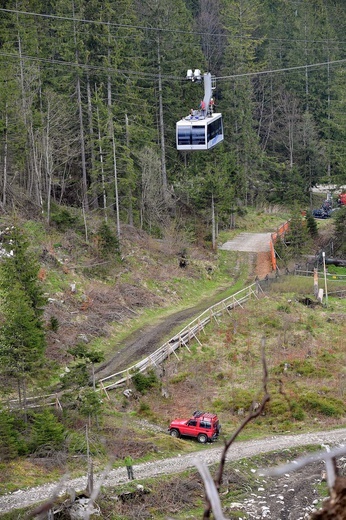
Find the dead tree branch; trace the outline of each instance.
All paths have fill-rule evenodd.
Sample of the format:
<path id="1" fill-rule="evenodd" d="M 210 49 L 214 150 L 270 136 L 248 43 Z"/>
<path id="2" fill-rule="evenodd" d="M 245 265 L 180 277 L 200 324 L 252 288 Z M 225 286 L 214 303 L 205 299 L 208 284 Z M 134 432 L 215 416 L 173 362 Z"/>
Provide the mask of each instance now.
<path id="1" fill-rule="evenodd" d="M 251 410 L 236 430 L 228 441 L 226 441 L 222 452 L 219 466 L 216 478 L 214 480 L 217 493 L 218 494 L 222 483 L 222 479 L 228 450 L 238 436 L 248 423 L 260 416 L 263 412 L 266 404 L 270 399 L 267 387 L 268 381 L 268 372 L 265 354 L 265 338 L 262 338 L 262 345 L 261 352 L 263 371 L 263 397 L 259 406 L 256 410 Z M 210 498 L 206 492 L 206 507 L 204 511 L 203 520 L 209 519 L 212 511 L 213 511 L 215 516 L 215 512 L 213 509 L 213 505 Z"/>

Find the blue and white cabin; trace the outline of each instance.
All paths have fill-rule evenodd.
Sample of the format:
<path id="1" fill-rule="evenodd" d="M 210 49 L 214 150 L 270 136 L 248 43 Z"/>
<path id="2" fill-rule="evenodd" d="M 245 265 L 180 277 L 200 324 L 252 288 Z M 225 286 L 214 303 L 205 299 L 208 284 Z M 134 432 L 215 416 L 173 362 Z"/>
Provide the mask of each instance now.
<path id="1" fill-rule="evenodd" d="M 209 150 L 224 140 L 222 113 L 215 113 L 205 116 L 198 111 L 194 111 L 194 113 L 182 119 L 176 123 L 176 144 L 177 150 L 187 151 L 200 150 Z"/>

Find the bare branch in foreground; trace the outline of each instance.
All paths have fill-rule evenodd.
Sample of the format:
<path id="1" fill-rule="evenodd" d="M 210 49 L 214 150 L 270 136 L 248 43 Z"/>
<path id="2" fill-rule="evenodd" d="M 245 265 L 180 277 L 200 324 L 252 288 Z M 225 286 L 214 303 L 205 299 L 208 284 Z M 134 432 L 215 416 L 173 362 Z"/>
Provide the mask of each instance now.
<path id="1" fill-rule="evenodd" d="M 89 520 L 90 516 L 93 512 L 93 506 L 96 499 L 100 491 L 102 485 L 111 468 L 111 464 L 109 463 L 104 470 L 103 470 L 97 483 L 94 487 L 90 497 L 89 500 L 87 510 L 84 516 L 84 520 Z"/>
<path id="2" fill-rule="evenodd" d="M 309 464 L 316 462 L 324 461 L 326 464 L 327 481 L 330 492 L 334 486 L 337 473 L 335 461 L 337 457 L 340 457 L 346 455 L 346 446 L 340 447 L 334 448 L 328 451 L 322 450 L 299 458 L 287 464 L 272 468 L 259 470 L 258 473 L 262 476 L 280 476 L 290 472 L 295 471 Z"/>
<path id="3" fill-rule="evenodd" d="M 219 495 L 218 491 L 212 478 L 208 468 L 204 463 L 196 459 L 195 464 L 203 480 L 206 494 L 210 503 L 213 514 L 216 520 L 226 520 L 223 514 Z"/>
<path id="4" fill-rule="evenodd" d="M 217 475 L 214 481 L 217 494 L 220 489 L 228 450 L 238 436 L 248 423 L 252 421 L 262 414 L 266 404 L 271 399 L 267 389 L 268 379 L 268 372 L 265 354 L 265 339 L 263 336 L 262 341 L 262 346 L 261 351 L 263 371 L 263 391 L 264 395 L 258 408 L 249 412 L 247 416 L 236 430 L 228 441 L 226 441 L 221 455 L 221 458 Z M 212 503 L 207 493 L 206 496 L 206 507 L 204 511 L 203 520 L 210 518 L 211 512 L 214 512 Z"/>
<path id="5" fill-rule="evenodd" d="M 57 485 L 51 497 L 46 501 L 38 506 L 26 516 L 27 519 L 34 518 L 34 517 L 43 518 L 47 517 L 48 512 L 53 506 L 56 500 L 62 491 L 67 480 L 68 480 L 69 476 L 67 473 L 61 479 Z"/>

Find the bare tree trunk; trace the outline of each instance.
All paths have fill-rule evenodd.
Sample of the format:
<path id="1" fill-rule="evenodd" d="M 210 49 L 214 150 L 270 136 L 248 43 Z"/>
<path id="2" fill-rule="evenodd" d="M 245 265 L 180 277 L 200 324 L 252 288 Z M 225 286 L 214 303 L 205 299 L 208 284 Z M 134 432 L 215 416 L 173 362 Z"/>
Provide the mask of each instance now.
<path id="1" fill-rule="evenodd" d="M 94 133 L 92 117 L 92 110 L 91 91 L 89 78 L 89 74 L 87 77 L 87 99 L 88 113 L 89 133 L 91 144 L 90 150 L 91 160 L 91 171 L 94 171 L 95 162 L 94 143 Z M 92 207 L 96 210 L 98 207 L 98 201 L 96 184 L 95 179 L 93 179 L 92 186 Z"/>
<path id="2" fill-rule="evenodd" d="M 36 143 L 38 139 L 35 139 L 34 130 L 32 121 L 30 121 L 29 126 L 28 139 L 30 146 L 31 151 L 30 160 L 30 167 L 29 169 L 32 173 L 29 178 L 30 178 L 30 183 L 28 187 L 28 192 L 31 196 L 34 190 L 35 191 L 36 199 L 41 208 L 43 207 L 42 185 L 41 170 L 42 153 L 39 155 Z M 34 175 L 36 178 L 36 184 L 34 181 Z"/>
<path id="3" fill-rule="evenodd" d="M 160 132 L 161 154 L 162 181 L 163 195 L 166 200 L 167 194 L 167 175 L 165 155 L 165 146 L 164 125 L 163 110 L 162 87 L 161 64 L 160 41 L 158 38 L 158 67 L 159 73 L 158 77 L 159 85 L 159 122 Z"/>
<path id="4" fill-rule="evenodd" d="M 111 107 L 109 107 L 109 123 L 111 135 L 113 155 L 113 167 L 114 175 L 115 195 L 116 217 L 117 235 L 119 239 L 121 235 L 120 220 L 119 197 L 118 190 L 117 167 L 116 152 L 116 148 L 114 132 L 114 128 L 111 110 Z"/>
<path id="5" fill-rule="evenodd" d="M 22 403 L 22 397 L 21 392 L 20 381 L 18 378 L 17 382 L 18 390 L 18 398 L 19 404 L 21 407 Z"/>
<path id="6" fill-rule="evenodd" d="M 108 103 L 109 125 L 109 129 L 111 137 L 112 146 L 113 154 L 113 167 L 114 175 L 115 195 L 116 217 L 117 236 L 119 239 L 121 235 L 120 220 L 119 198 L 118 189 L 117 167 L 116 152 L 116 148 L 114 132 L 114 128 L 112 110 L 112 97 L 111 80 L 109 75 L 108 78 L 108 82 L 107 86 L 108 96 Z"/>
<path id="7" fill-rule="evenodd" d="M 305 72 L 305 84 L 306 104 L 306 108 L 305 106 L 306 111 L 309 111 L 309 81 L 308 72 L 308 68 L 306 65 Z M 305 21 L 304 25 L 305 39 L 305 46 L 304 50 L 306 63 L 307 65 L 309 63 L 307 45 L 307 29 L 306 12 L 305 14 Z"/>
<path id="8" fill-rule="evenodd" d="M 215 214 L 215 209 L 214 200 L 214 196 L 212 193 L 212 202 L 211 206 L 212 214 L 212 247 L 214 251 L 216 248 L 216 233 Z"/>
<path id="9" fill-rule="evenodd" d="M 83 218 L 85 231 L 85 239 L 87 243 L 88 241 L 88 230 L 86 216 L 86 211 L 85 213 L 84 205 L 82 205 Z"/>
<path id="10" fill-rule="evenodd" d="M 46 172 L 48 178 L 47 195 L 47 222 L 49 225 L 50 221 L 51 201 L 52 174 L 51 167 L 50 165 L 49 148 L 50 116 L 50 102 L 48 99 L 47 108 L 47 119 L 45 145 Z"/>
<path id="11" fill-rule="evenodd" d="M 28 92 L 26 91 L 25 82 L 24 60 L 23 60 L 21 36 L 18 29 L 18 48 L 20 71 L 21 98 L 22 104 L 22 115 L 24 124 L 26 131 L 27 146 L 26 161 L 26 171 L 22 173 L 21 182 L 27 191 L 29 196 L 32 196 L 34 187 L 37 188 L 34 182 L 34 171 L 37 178 L 38 169 L 34 135 L 32 118 L 29 112 L 31 109 L 31 103 Z M 17 22 L 19 28 L 20 26 L 19 17 L 17 12 Z M 40 204 L 41 204 L 40 198 L 37 196 Z M 18 9 L 18 2 L 15 3 Z M 39 188 L 37 192 L 40 192 Z"/>
<path id="12" fill-rule="evenodd" d="M 25 128 L 27 133 L 27 142 L 28 148 L 30 151 L 30 145 L 29 134 L 27 124 L 27 115 L 25 98 L 24 77 L 24 71 L 22 55 L 21 37 L 18 31 L 18 52 L 19 56 L 20 74 L 21 95 L 22 107 L 22 115 L 24 123 Z M 28 157 L 26 157 L 26 162 L 28 171 L 27 172 L 27 186 L 30 185 L 30 177 L 31 179 Z M 17 16 L 17 23 L 19 27 L 18 13 Z M 17 1 L 16 6 L 18 10 Z"/>
<path id="13" fill-rule="evenodd" d="M 331 144 L 330 136 L 331 138 L 331 126 L 330 128 L 331 120 L 331 115 L 330 111 L 331 103 L 331 94 L 330 96 L 331 88 L 330 74 L 329 53 L 329 49 L 328 52 L 328 64 L 327 68 L 328 76 L 328 96 L 327 103 L 328 111 L 327 115 L 328 123 L 328 136 L 327 138 L 328 142 L 327 173 L 328 177 L 332 176 L 331 175 L 331 155 L 330 150 Z"/>
<path id="14" fill-rule="evenodd" d="M 7 180 L 7 170 L 8 148 L 8 114 L 7 109 L 8 107 L 6 102 L 5 113 L 5 123 L 4 144 L 4 151 L 3 172 L 3 181 L 2 185 L 3 189 L 2 202 L 3 207 L 5 208 L 6 204 L 6 200 Z"/>
<path id="15" fill-rule="evenodd" d="M 26 384 L 26 380 L 24 376 L 23 381 L 23 398 L 24 412 L 24 416 L 25 422 L 27 425 L 28 420 L 27 415 L 27 397 Z"/>
<path id="16" fill-rule="evenodd" d="M 293 167 L 293 160 L 294 140 L 294 123 L 293 118 L 289 116 L 288 121 L 288 141 L 289 151 L 290 165 L 290 169 L 294 168 Z"/>
<path id="17" fill-rule="evenodd" d="M 107 200 L 105 186 L 104 166 L 103 159 L 103 153 L 101 141 L 101 132 L 100 128 L 99 111 L 98 106 L 97 108 L 97 115 L 98 129 L 99 147 L 99 151 L 101 170 L 102 194 L 103 192 L 103 207 L 105 219 L 105 222 L 107 222 Z"/>
<path id="18" fill-rule="evenodd" d="M 132 192 L 131 185 L 129 182 L 129 204 L 128 213 L 129 223 L 132 227 L 133 225 L 133 213 L 132 196 Z M 127 149 L 129 150 L 130 145 L 129 140 L 129 130 L 128 117 L 126 113 L 125 115 L 126 135 L 126 141 Z"/>
<path id="19" fill-rule="evenodd" d="M 83 118 L 83 113 L 82 100 L 80 79 L 78 70 L 77 72 L 77 82 L 76 86 L 77 94 L 77 99 L 79 116 L 80 138 L 81 151 L 82 171 L 82 200 L 84 211 L 89 212 L 89 206 L 87 194 L 87 180 L 86 163 L 85 146 L 85 142 Z M 77 65 L 79 61 L 79 56 L 77 42 L 77 31 L 75 21 L 73 27 L 74 32 L 75 54 L 75 58 Z M 74 1 L 72 1 L 73 19 L 75 16 Z"/>
<path id="20" fill-rule="evenodd" d="M 85 151 L 84 132 L 83 119 L 82 104 L 80 83 L 80 79 L 78 76 L 77 81 L 77 95 L 79 114 L 80 138 L 81 151 L 82 169 L 82 198 L 84 210 L 88 212 L 89 211 L 89 207 L 87 193 L 87 185 L 86 162 Z"/>

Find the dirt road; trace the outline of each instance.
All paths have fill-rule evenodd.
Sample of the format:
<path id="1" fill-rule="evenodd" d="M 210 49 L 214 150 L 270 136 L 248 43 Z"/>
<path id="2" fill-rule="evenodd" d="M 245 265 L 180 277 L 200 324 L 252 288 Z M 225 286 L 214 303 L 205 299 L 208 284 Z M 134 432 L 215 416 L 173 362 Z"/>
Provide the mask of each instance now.
<path id="1" fill-rule="evenodd" d="M 204 310 L 204 306 L 198 305 L 198 306 L 182 310 L 165 318 L 156 324 L 137 330 L 126 338 L 120 350 L 117 350 L 109 360 L 96 369 L 96 375 L 98 380 L 111 374 L 127 369 L 143 358 L 147 357 L 163 344 L 167 335 L 176 327 Z M 205 309 L 209 304 L 205 301 Z"/>
<path id="2" fill-rule="evenodd" d="M 183 327 L 185 323 L 202 313 L 206 309 L 218 302 L 223 298 L 216 293 L 214 296 L 204 300 L 196 306 L 188 308 L 172 314 L 163 318 L 156 324 L 147 326 L 137 330 L 126 338 L 120 348 L 115 351 L 111 358 L 101 365 L 95 370 L 97 381 L 107 376 L 126 369 L 153 353 L 157 349 L 172 335 L 174 330 L 179 326 Z"/>
<path id="3" fill-rule="evenodd" d="M 249 515 L 247 518 L 270 518 L 278 520 L 279 518 L 297 520 L 305 516 L 299 516 L 297 509 L 292 517 L 293 505 L 293 494 L 292 490 L 296 489 L 297 496 L 304 497 L 305 509 L 310 508 L 316 498 L 311 479 L 311 468 L 307 468 L 305 472 L 300 471 L 272 482 L 272 487 L 276 489 L 274 494 L 264 489 L 269 480 L 258 480 L 257 495 L 261 496 L 262 500 L 254 500 L 253 496 L 249 494 L 249 501 L 237 505 L 238 509 L 243 506 Z M 274 436 L 266 439 L 238 442 L 234 443 L 228 452 L 227 461 L 234 461 L 274 451 L 282 451 L 290 448 L 311 444 L 320 446 L 325 445 L 346 445 L 346 429 L 341 429 L 328 432 L 319 432 L 296 435 L 290 435 Z M 134 475 L 138 483 L 142 480 L 155 477 L 164 474 L 175 474 L 194 467 L 197 458 L 207 465 L 215 464 L 220 460 L 221 446 L 219 441 L 219 446 L 209 445 L 202 448 L 200 452 L 170 458 L 162 460 L 134 465 Z M 53 496 L 57 489 L 57 483 L 52 483 L 34 488 L 23 490 L 0 496 L 0 512 L 3 513 L 14 509 L 26 507 L 48 499 Z M 127 481 L 126 467 L 108 471 L 103 480 L 103 487 L 114 487 Z M 60 489 L 61 495 L 69 488 L 83 491 L 86 487 L 86 477 L 65 481 Z M 278 512 L 283 509 L 285 502 L 285 495 L 290 504 L 289 515 L 283 516 Z M 267 511 L 271 511 L 265 516 L 258 516 L 258 510 L 262 508 L 265 501 Z M 319 480 L 322 467 L 317 469 L 318 476 L 314 467 L 313 473 L 315 480 Z M 95 474 L 95 485 L 101 476 Z M 296 506 L 302 508 L 301 503 Z"/>
<path id="4" fill-rule="evenodd" d="M 97 381 L 107 376 L 126 369 L 142 359 L 148 356 L 163 344 L 173 329 L 201 313 L 220 299 L 216 294 L 214 297 L 205 300 L 196 306 L 180 311 L 162 319 L 159 323 L 138 330 L 126 338 L 120 348 L 116 350 L 111 358 L 97 368 L 96 373 Z M 254 276 L 264 277 L 271 270 L 270 257 L 268 254 L 271 233 L 242 233 L 232 241 L 227 242 L 219 248 L 232 251 L 242 251 L 252 253 L 258 253 L 257 259 L 253 259 L 255 273 Z"/>

